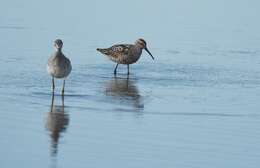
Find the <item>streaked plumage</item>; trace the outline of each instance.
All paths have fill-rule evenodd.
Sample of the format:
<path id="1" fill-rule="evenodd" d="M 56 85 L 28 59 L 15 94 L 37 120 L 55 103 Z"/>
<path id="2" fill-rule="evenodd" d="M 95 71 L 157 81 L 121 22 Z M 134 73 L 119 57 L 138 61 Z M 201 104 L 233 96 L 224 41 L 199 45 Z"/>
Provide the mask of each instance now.
<path id="1" fill-rule="evenodd" d="M 121 44 L 115 45 L 109 48 L 102 49 L 98 48 L 97 50 L 108 57 L 112 61 L 117 63 L 116 68 L 115 66 L 114 74 L 116 74 L 116 72 L 118 64 L 126 64 L 128 67 L 128 75 L 129 73 L 129 65 L 134 63 L 138 61 L 142 53 L 143 48 L 144 49 L 149 53 L 153 60 L 154 58 L 147 48 L 146 43 L 143 39 L 139 39 L 134 43 L 136 44 Z"/>
<path id="2" fill-rule="evenodd" d="M 64 94 L 65 81 L 72 69 L 71 63 L 69 59 L 62 53 L 62 48 L 63 44 L 61 40 L 59 39 L 58 39 L 54 41 L 54 46 L 56 49 L 56 50 L 52 56 L 48 59 L 47 70 L 48 73 L 52 76 L 53 90 L 55 89 L 54 78 L 63 78 L 63 83 L 62 94 Z"/>
<path id="3" fill-rule="evenodd" d="M 58 51 L 56 51 L 48 60 L 48 66 L 47 70 L 50 75 L 56 78 L 65 78 L 70 74 L 71 70 L 71 64 L 69 59 L 64 56 L 62 52 Z"/>

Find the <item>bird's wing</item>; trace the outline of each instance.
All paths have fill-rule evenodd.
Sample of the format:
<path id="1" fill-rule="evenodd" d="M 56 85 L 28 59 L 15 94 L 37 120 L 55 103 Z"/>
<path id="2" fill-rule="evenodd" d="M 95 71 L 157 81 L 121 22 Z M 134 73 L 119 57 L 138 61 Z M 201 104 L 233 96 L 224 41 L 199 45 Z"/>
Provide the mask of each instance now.
<path id="1" fill-rule="evenodd" d="M 109 55 L 113 57 L 118 57 L 122 55 L 128 55 L 130 50 L 130 48 L 134 45 L 126 44 L 118 44 L 120 45 L 115 45 L 109 48 Z"/>

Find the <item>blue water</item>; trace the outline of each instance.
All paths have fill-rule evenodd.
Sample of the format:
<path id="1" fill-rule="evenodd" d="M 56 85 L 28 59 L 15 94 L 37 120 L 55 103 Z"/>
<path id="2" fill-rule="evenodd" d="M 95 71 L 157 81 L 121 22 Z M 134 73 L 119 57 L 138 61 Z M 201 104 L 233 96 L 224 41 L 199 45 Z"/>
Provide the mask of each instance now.
<path id="1" fill-rule="evenodd" d="M 135 0 L 129 1 L 112 0 L 108 1 L 35 1 L 31 0 L 25 1 L 12 0 L 1 3 L 0 10 L 0 80 L 0 168 L 25 167 L 37 167 L 41 168 L 52 167 L 62 168 L 71 167 L 149 167 L 215 168 L 224 167 L 258 168 L 260 164 L 260 117 L 259 113 L 260 83 L 260 44 L 259 1 L 225 0 L 216 1 L 204 0 L 191 1 L 169 0 L 153 2 L 148 0 L 140 1 Z M 126 76 L 127 66 L 120 65 L 118 69 L 119 74 L 115 77 L 112 72 L 115 64 L 96 51 L 96 47 L 108 47 L 116 43 L 133 43 L 140 36 L 147 41 L 148 47 L 155 57 L 154 62 L 145 51 L 138 63 L 130 66 L 130 77 Z M 64 54 L 71 59 L 73 70 L 66 84 L 64 102 L 60 94 L 62 81 L 58 81 L 54 98 L 51 93 L 51 80 L 46 71 L 47 60 L 53 51 L 52 41 L 60 37 L 64 42 Z"/>

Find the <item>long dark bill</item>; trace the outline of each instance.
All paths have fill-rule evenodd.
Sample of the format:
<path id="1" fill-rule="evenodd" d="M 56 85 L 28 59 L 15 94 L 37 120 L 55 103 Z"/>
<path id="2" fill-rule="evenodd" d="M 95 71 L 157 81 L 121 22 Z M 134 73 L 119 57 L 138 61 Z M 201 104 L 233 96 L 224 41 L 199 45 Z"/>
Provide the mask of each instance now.
<path id="1" fill-rule="evenodd" d="M 154 60 L 154 58 L 150 51 L 149 51 L 147 47 L 143 49 L 145 49 L 146 50 L 153 60 Z"/>

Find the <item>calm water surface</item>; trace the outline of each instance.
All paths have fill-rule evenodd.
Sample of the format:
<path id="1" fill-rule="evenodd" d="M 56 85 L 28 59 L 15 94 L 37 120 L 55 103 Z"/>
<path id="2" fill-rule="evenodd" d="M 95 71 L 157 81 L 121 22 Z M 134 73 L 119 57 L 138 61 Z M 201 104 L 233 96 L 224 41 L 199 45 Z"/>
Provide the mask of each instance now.
<path id="1" fill-rule="evenodd" d="M 41 168 L 52 167 L 62 168 L 69 167 L 159 167 L 206 168 L 213 167 L 258 168 L 260 164 L 260 107 L 259 103 L 260 93 L 260 46 L 259 1 L 223 1 L 199 0 L 195 2 L 170 0 L 156 2 L 135 0 L 124 2 L 118 0 L 89 2 L 85 1 L 26 1 L 11 0 L 2 3 L 0 7 L 0 66 L 0 168 L 23 167 L 37 167 Z M 155 57 L 155 62 L 145 52 L 137 64 L 130 66 L 131 73 L 128 78 L 126 66 L 119 66 L 118 76 L 112 75 L 115 64 L 94 50 L 98 47 L 108 47 L 114 43 L 125 42 L 132 43 L 139 37 L 146 39 L 149 48 Z M 55 95 L 51 95 L 51 80 L 46 71 L 46 61 L 53 51 L 52 42 L 56 37 L 64 40 L 64 53 L 72 60 L 73 70 L 66 84 L 65 97 L 60 96 L 62 82 L 58 80 Z"/>

